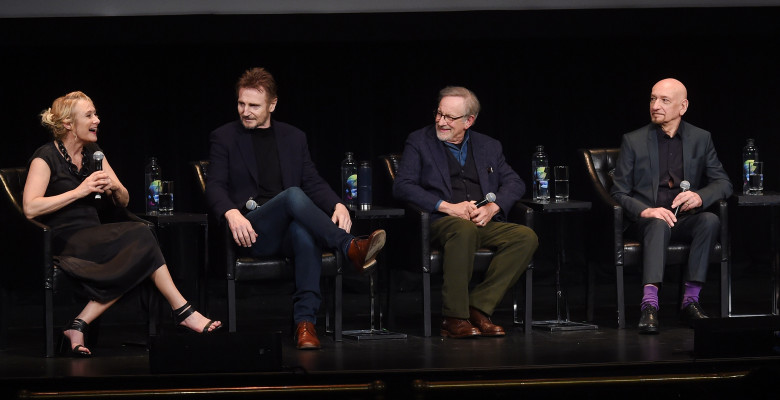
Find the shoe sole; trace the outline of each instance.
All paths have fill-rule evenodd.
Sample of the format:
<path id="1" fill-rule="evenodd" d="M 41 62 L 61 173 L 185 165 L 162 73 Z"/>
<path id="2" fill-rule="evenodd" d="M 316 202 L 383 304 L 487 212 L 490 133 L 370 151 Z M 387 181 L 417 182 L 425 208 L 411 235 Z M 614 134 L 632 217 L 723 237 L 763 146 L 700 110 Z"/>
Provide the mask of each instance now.
<path id="1" fill-rule="evenodd" d="M 502 333 L 487 333 L 489 334 L 482 333 L 481 336 L 484 337 L 502 337 L 506 336 L 506 333 L 504 332 Z"/>
<path id="2" fill-rule="evenodd" d="M 386 239 L 386 234 L 384 230 L 379 230 L 371 241 L 369 245 L 369 249 L 366 255 L 365 261 L 363 267 L 363 272 L 368 271 L 374 267 L 376 263 L 376 257 L 379 252 L 384 247 Z"/>
<path id="3" fill-rule="evenodd" d="M 654 329 L 641 329 L 639 330 L 639 334 L 658 334 L 659 332 L 660 331 L 656 328 Z"/>
<path id="4" fill-rule="evenodd" d="M 479 333 L 472 335 L 455 336 L 450 334 L 449 332 L 445 330 L 441 330 L 440 333 L 441 336 L 456 339 L 465 339 L 476 338 L 480 336 L 480 334 Z"/>

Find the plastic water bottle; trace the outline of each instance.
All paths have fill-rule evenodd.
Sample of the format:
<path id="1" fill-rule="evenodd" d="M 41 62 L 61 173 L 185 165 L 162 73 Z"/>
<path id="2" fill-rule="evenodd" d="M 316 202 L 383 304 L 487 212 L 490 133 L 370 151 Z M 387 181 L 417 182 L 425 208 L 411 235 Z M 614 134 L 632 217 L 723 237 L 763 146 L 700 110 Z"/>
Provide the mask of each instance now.
<path id="1" fill-rule="evenodd" d="M 742 176 L 743 180 L 743 194 L 748 194 L 750 185 L 749 182 L 749 177 L 753 163 L 759 160 L 758 150 L 755 144 L 754 139 L 748 137 L 746 145 L 743 149 L 742 154 L 742 160 L 743 172 Z"/>
<path id="2" fill-rule="evenodd" d="M 159 195 L 161 187 L 161 170 L 157 162 L 157 157 L 151 157 L 145 169 L 145 194 L 146 213 L 152 215 L 158 214 L 159 209 Z"/>
<path id="3" fill-rule="evenodd" d="M 549 183 L 549 172 L 548 159 L 543 147 L 544 146 L 538 145 L 532 159 L 532 188 L 533 186 L 532 196 L 533 200 L 545 202 L 550 200 Z"/>
<path id="4" fill-rule="evenodd" d="M 352 152 L 347 152 L 346 157 L 341 164 L 341 195 L 343 203 L 350 209 L 355 209 L 355 205 L 357 200 L 357 193 L 358 188 L 357 183 L 357 166 Z"/>

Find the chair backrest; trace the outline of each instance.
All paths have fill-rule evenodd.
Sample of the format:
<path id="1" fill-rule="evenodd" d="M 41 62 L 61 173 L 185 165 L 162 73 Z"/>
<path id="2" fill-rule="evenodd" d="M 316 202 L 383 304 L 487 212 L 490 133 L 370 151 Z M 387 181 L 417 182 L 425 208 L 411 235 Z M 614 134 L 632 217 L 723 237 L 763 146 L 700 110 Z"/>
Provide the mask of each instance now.
<path id="1" fill-rule="evenodd" d="M 194 170 L 198 186 L 201 192 L 201 194 L 205 194 L 207 177 L 208 177 L 209 160 L 198 160 L 190 163 Z"/>
<path id="2" fill-rule="evenodd" d="M 592 189 L 596 195 L 600 197 L 608 203 L 612 203 L 610 192 L 613 183 L 613 177 L 618 157 L 620 152 L 618 148 L 608 148 L 606 149 L 580 149 Z"/>
<path id="3" fill-rule="evenodd" d="M 27 177 L 27 168 L 23 167 L 16 167 L 14 168 L 6 168 L 0 169 L 0 180 L 2 183 L 4 196 L 11 206 L 17 210 L 23 216 L 22 201 L 23 190 Z"/>
<path id="4" fill-rule="evenodd" d="M 401 157 L 401 154 L 391 153 L 393 154 L 383 155 L 379 157 L 382 159 L 385 171 L 391 182 L 393 182 L 397 174 Z"/>

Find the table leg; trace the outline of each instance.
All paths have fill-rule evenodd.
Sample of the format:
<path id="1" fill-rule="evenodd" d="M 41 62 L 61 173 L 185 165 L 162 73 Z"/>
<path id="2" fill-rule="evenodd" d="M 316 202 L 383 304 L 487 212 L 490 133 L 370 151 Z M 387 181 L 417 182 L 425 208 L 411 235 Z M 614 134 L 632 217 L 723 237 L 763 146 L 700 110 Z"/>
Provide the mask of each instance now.
<path id="1" fill-rule="evenodd" d="M 565 292 L 562 283 L 561 274 L 561 270 L 566 261 L 564 236 L 565 232 L 563 224 L 563 215 L 556 215 L 555 223 L 556 239 L 555 237 L 554 251 L 556 255 L 555 288 L 556 288 L 556 320 L 538 321 L 533 321 L 533 327 L 551 331 L 594 330 L 598 329 L 598 325 L 574 322 L 570 321 L 570 314 Z"/>

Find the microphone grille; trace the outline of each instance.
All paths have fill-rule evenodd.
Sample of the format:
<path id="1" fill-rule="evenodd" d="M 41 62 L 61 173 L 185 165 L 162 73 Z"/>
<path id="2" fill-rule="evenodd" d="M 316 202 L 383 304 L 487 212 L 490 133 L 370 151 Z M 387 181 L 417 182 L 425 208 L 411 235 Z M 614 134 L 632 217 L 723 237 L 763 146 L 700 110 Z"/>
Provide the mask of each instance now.
<path id="1" fill-rule="evenodd" d="M 486 199 L 491 203 L 495 201 L 496 199 L 496 195 L 494 193 L 490 192 L 486 195 Z"/>
<path id="2" fill-rule="evenodd" d="M 100 151 L 95 151 L 93 154 L 93 160 L 98 161 L 102 161 L 104 158 L 104 154 Z"/>
<path id="3" fill-rule="evenodd" d="M 683 180 L 680 184 L 680 188 L 684 191 L 689 190 L 690 188 L 690 184 L 687 180 Z"/>

